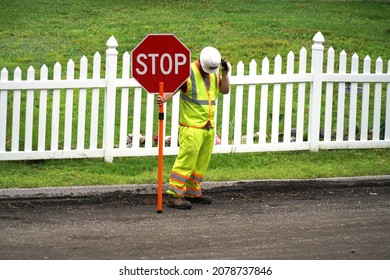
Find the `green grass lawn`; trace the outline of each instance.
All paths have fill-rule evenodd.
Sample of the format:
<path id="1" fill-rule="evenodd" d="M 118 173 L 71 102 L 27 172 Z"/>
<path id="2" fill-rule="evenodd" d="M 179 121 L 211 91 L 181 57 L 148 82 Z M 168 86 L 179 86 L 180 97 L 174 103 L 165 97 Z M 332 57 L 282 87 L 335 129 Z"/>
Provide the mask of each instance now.
<path id="1" fill-rule="evenodd" d="M 194 59 L 204 46 L 212 45 L 218 48 L 223 56 L 235 65 L 240 61 L 244 61 L 247 71 L 249 62 L 254 58 L 259 64 L 266 55 L 272 64 L 274 58 L 278 53 L 285 59 L 290 50 L 297 54 L 302 47 L 307 48 L 309 60 L 313 36 L 320 30 L 325 38 L 325 48 L 332 46 L 337 54 L 344 49 L 350 58 L 355 51 L 361 60 L 368 54 L 374 61 L 380 55 L 384 61 L 384 71 L 388 71 L 387 62 L 390 58 L 390 3 L 386 1 L 243 1 L 239 3 L 232 0 L 200 1 L 94 0 L 63 0 L 59 1 L 41 0 L 2 0 L 0 12 L 0 69 L 7 67 L 11 80 L 15 67 L 21 67 L 25 80 L 27 67 L 34 66 L 39 79 L 39 70 L 44 63 L 49 67 L 49 76 L 51 80 L 53 66 L 58 60 L 65 70 L 68 59 L 74 59 L 76 66 L 76 78 L 80 58 L 85 54 L 90 62 L 95 52 L 99 51 L 103 58 L 106 50 L 106 42 L 112 34 L 119 42 L 118 52 L 120 56 L 126 51 L 130 51 L 149 33 L 174 33 L 191 51 Z M 378 150 L 321 151 L 317 153 L 307 152 L 286 152 L 214 155 L 205 180 L 236 180 L 274 178 L 306 178 L 390 174 L 390 149 Z M 0 161 L 0 187 L 24 187 L 146 183 L 155 182 L 157 174 L 157 157 L 141 157 L 137 158 L 117 158 L 111 165 L 100 159 L 6 162 Z M 174 157 L 165 157 L 164 180 L 168 179 Z"/>
<path id="2" fill-rule="evenodd" d="M 12 70 L 17 66 L 25 70 L 31 65 L 38 69 L 45 63 L 50 68 L 58 61 L 64 65 L 70 59 L 77 61 L 83 55 L 91 58 L 97 50 L 103 55 L 106 49 L 106 43 L 110 36 L 114 35 L 118 41 L 120 54 L 126 51 L 130 51 L 149 33 L 174 33 L 191 51 L 195 57 L 205 45 L 214 45 L 234 65 L 241 60 L 246 64 L 253 59 L 262 60 L 265 55 L 272 59 L 279 53 L 284 56 L 291 50 L 296 53 L 303 47 L 311 48 L 313 36 L 320 30 L 326 38 L 325 47 L 332 45 L 337 54 L 343 49 L 350 55 L 356 52 L 361 56 L 369 55 L 375 59 L 379 56 L 388 60 L 390 56 L 390 5 L 388 1 L 266 1 L 252 0 L 239 2 L 231 0 L 199 1 L 155 0 L 134 0 L 130 1 L 98 0 L 79 1 L 75 0 L 2 0 L 2 9 L 0 9 L 0 67 L 6 67 Z"/>

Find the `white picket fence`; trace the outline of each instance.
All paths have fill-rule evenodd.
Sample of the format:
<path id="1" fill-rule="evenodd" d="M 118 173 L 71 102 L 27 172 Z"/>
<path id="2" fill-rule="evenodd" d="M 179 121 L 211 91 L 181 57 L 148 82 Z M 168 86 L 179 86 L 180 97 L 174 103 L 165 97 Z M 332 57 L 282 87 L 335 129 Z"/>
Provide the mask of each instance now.
<path id="1" fill-rule="evenodd" d="M 254 60 L 249 64 L 249 71 L 245 71 L 243 62 L 238 63 L 235 74 L 230 77 L 232 86 L 230 94 L 222 96 L 218 101 L 215 153 L 303 150 L 367 148 L 390 148 L 390 60 L 387 67 L 387 73 L 383 73 L 383 61 L 379 57 L 375 62 L 375 71 L 371 72 L 371 60 L 368 56 L 364 58 L 363 69 L 359 74 L 359 57 L 354 53 L 351 62 L 351 70 L 347 72 L 347 55 L 344 51 L 339 54 L 338 70 L 335 74 L 335 53 L 332 47 L 327 50 L 326 68 L 324 64 L 324 37 L 319 31 L 313 39 L 310 71 L 307 70 L 307 52 L 305 48 L 301 48 L 297 66 L 293 52 L 288 53 L 285 69 L 280 54 L 275 58 L 272 72 L 268 58 L 263 58 L 260 75 Z M 58 63 L 54 64 L 53 79 L 48 78 L 48 68 L 44 65 L 40 70 L 40 79 L 35 79 L 35 68 L 29 67 L 26 80 L 22 80 L 22 71 L 17 67 L 13 74 L 13 80 L 8 79 L 9 74 L 6 68 L 2 69 L 0 79 L 0 160 L 21 160 L 101 157 L 110 162 L 116 157 L 154 155 L 158 154 L 156 142 L 158 113 L 154 95 L 146 93 L 134 79 L 130 77 L 130 56 L 128 52 L 123 55 L 121 77 L 117 77 L 118 63 L 117 40 L 112 36 L 107 42 L 105 77 L 101 76 L 101 56 L 97 52 L 93 58 L 92 73 L 88 72 L 88 61 L 85 56 L 80 59 L 79 78 L 75 78 L 75 64 L 72 59 L 67 63 L 66 78 L 62 79 L 62 66 Z M 170 135 L 164 151 L 164 155 L 176 155 L 179 149 L 178 133 L 179 95 L 175 95 L 170 105 L 166 104 L 165 135 Z"/>

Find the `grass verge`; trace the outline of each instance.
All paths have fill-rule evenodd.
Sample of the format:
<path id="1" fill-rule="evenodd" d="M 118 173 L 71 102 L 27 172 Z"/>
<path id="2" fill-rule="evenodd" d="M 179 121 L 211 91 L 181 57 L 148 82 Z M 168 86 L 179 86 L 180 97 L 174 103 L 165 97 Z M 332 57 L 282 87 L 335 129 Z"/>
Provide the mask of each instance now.
<path id="1" fill-rule="evenodd" d="M 234 154 L 214 154 L 212 158 L 204 180 L 211 181 L 247 180 L 268 179 L 289 179 L 296 178 L 300 179 L 317 178 L 379 175 L 390 174 L 390 149 L 376 149 L 372 150 L 334 150 L 314 152 L 303 151 L 291 152 L 277 152 Z M 109 185 L 142 184 L 147 183 L 157 183 L 157 157 L 131 157 L 126 158 L 116 158 L 113 163 L 107 163 L 100 159 L 56 160 L 9 162 L 0 162 L 0 188 L 20 188 L 58 186 Z M 175 157 L 167 155 L 164 159 L 164 182 L 168 181 Z"/>

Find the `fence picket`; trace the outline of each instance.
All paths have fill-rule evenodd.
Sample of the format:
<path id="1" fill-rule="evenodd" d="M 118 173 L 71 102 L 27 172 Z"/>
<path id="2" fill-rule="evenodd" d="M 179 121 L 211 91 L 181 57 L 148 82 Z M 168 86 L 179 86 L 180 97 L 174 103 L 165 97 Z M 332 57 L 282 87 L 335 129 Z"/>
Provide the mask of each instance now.
<path id="1" fill-rule="evenodd" d="M 72 132 L 73 110 L 73 106 L 74 90 L 72 89 L 68 89 L 66 90 L 65 111 L 65 115 L 64 136 L 64 150 L 71 150 L 72 136 Z M 73 61 L 72 59 L 68 61 L 67 66 L 67 80 L 71 81 L 74 80 L 74 66 L 75 66 Z"/>
<path id="2" fill-rule="evenodd" d="M 59 150 L 58 149 L 59 125 L 60 103 L 60 91 L 59 89 L 55 89 L 54 91 L 53 89 L 52 111 L 52 115 L 51 136 L 51 146 L 50 150 L 53 151 Z M 53 80 L 58 81 L 56 80 L 61 80 L 61 66 L 59 62 L 57 62 L 54 67 L 54 75 Z"/>
<path id="3" fill-rule="evenodd" d="M 264 144 L 266 143 L 267 135 L 267 126 L 268 104 L 268 84 L 262 84 L 261 87 L 260 113 L 259 134 L 259 144 Z M 262 64 L 262 75 L 264 76 L 268 76 L 269 74 L 269 60 L 267 57 L 263 59 Z"/>
<path id="4" fill-rule="evenodd" d="M 227 94 L 222 97 L 223 102 L 222 114 L 221 133 L 221 145 L 228 145 L 229 143 L 229 138 L 230 118 L 230 110 L 231 94 Z"/>
<path id="5" fill-rule="evenodd" d="M 350 99 L 349 120 L 349 128 L 348 141 L 355 141 L 356 137 L 356 125 L 357 111 L 356 113 L 357 105 L 357 90 L 358 86 L 357 83 L 351 83 L 350 88 Z M 351 73 L 354 74 L 358 74 L 359 65 L 358 64 L 358 55 L 355 53 L 352 57 Z"/>
<path id="6" fill-rule="evenodd" d="M 38 127 L 38 151 L 43 151 L 45 150 L 46 138 L 46 130 L 47 108 L 47 102 L 48 90 L 46 89 L 42 89 L 44 90 L 40 90 L 39 99 L 39 106 Z M 40 80 L 43 81 L 47 81 L 48 79 L 48 67 L 45 65 L 43 65 L 40 70 Z"/>
<path id="7" fill-rule="evenodd" d="M 255 103 L 256 97 L 256 85 L 252 84 L 250 86 L 249 84 L 248 97 L 247 118 L 247 136 L 246 143 L 249 144 L 253 144 L 254 136 L 255 109 L 256 101 Z M 254 59 L 250 62 L 249 69 L 249 76 L 256 76 L 257 67 L 257 63 Z"/>
<path id="8" fill-rule="evenodd" d="M 180 102 L 178 93 L 173 97 L 172 102 L 172 108 L 171 127 L 171 147 L 173 148 L 177 148 L 178 146 L 178 125 L 177 125 L 179 122 L 179 102 Z"/>
<path id="9" fill-rule="evenodd" d="M 296 135 L 296 142 L 301 143 L 303 142 L 304 129 L 304 125 L 305 103 L 305 96 L 306 96 L 305 92 L 306 84 L 304 83 L 299 83 L 298 86 L 298 95 L 297 114 Z M 299 62 L 299 74 L 301 75 L 306 74 L 307 53 L 306 48 L 302 48 L 300 51 Z"/>
<path id="10" fill-rule="evenodd" d="M 368 129 L 369 109 L 370 87 L 370 83 L 365 83 L 363 84 L 362 95 L 362 104 L 361 125 L 361 129 L 360 140 L 365 141 L 369 140 L 368 139 Z M 366 56 L 364 60 L 363 71 L 364 74 L 370 74 L 371 62 L 370 56 Z"/>
<path id="11" fill-rule="evenodd" d="M 381 105 L 382 87 L 382 83 L 375 83 L 374 104 L 373 126 L 373 140 L 379 140 L 380 138 L 380 131 L 381 111 Z M 381 58 L 376 59 L 376 64 L 375 73 L 380 75 L 383 71 L 383 62 Z"/>
<path id="12" fill-rule="evenodd" d="M 26 102 L 26 106 L 25 127 L 25 140 L 24 151 L 32 151 L 32 147 L 33 127 L 33 120 L 34 98 L 34 90 L 27 90 Z M 35 78 L 35 70 L 31 65 L 28 69 L 27 74 L 27 80 L 32 82 Z"/>
<path id="13" fill-rule="evenodd" d="M 146 115 L 146 119 L 145 138 L 145 147 L 148 148 L 152 148 L 154 138 L 153 133 L 153 129 L 154 109 L 154 95 L 152 94 L 147 93 Z"/>
<path id="14" fill-rule="evenodd" d="M 332 128 L 332 124 L 333 102 L 333 93 L 334 87 L 332 82 L 328 82 L 327 84 L 326 82 L 325 112 L 324 123 L 324 141 L 330 142 L 331 140 Z M 334 72 L 334 50 L 331 46 L 328 51 L 327 62 L 327 73 L 329 74 L 333 74 Z"/>
<path id="15" fill-rule="evenodd" d="M 236 97 L 234 123 L 234 145 L 237 146 L 241 144 L 242 132 L 242 116 L 243 94 L 243 85 L 237 85 L 236 90 Z M 244 76 L 244 65 L 242 61 L 240 61 L 237 66 L 237 76 L 239 77 Z"/>
<path id="16" fill-rule="evenodd" d="M 132 147 L 135 149 L 139 148 L 140 138 L 140 129 L 141 117 L 142 107 L 140 106 L 142 97 L 142 89 L 140 88 L 135 88 L 134 104 L 133 119 L 132 143 Z"/>
<path id="17" fill-rule="evenodd" d="M 278 143 L 279 131 L 280 116 L 280 112 L 281 84 L 277 83 L 278 84 L 274 84 L 273 94 L 273 98 L 272 119 L 272 126 L 271 139 L 271 143 L 275 144 Z M 278 54 L 275 59 L 274 74 L 275 75 L 281 75 L 282 63 L 282 59 L 280 55 Z"/>
<path id="18" fill-rule="evenodd" d="M 12 136 L 11 151 L 15 152 L 19 151 L 20 128 L 20 124 L 21 102 L 21 91 L 19 90 L 15 90 L 13 96 L 13 101 L 12 122 Z M 22 75 L 21 68 L 17 67 L 14 72 L 14 81 L 21 81 L 21 77 Z"/>
<path id="19" fill-rule="evenodd" d="M 84 149 L 85 143 L 85 130 L 86 108 L 86 90 L 85 88 L 81 88 L 79 93 L 78 120 L 77 141 L 77 149 L 80 150 Z M 86 57 L 87 56 L 83 56 L 80 61 L 80 79 L 82 80 L 87 79 L 88 65 L 88 61 Z"/>
<path id="20" fill-rule="evenodd" d="M 120 127 L 119 142 L 119 146 L 120 148 L 124 148 L 126 147 L 128 132 L 128 112 L 129 88 L 125 87 L 126 88 L 122 88 L 121 97 L 120 118 Z M 125 52 L 123 56 L 122 77 L 123 78 L 127 79 L 129 78 L 130 70 L 130 56 L 128 52 Z"/>
<path id="21" fill-rule="evenodd" d="M 291 83 L 287 83 L 286 86 L 285 108 L 284 122 L 284 126 L 283 141 L 285 143 L 289 143 L 291 140 L 291 135 L 292 113 L 293 91 L 293 84 Z M 294 55 L 292 51 L 291 50 L 288 54 L 287 61 L 287 74 L 293 74 L 294 72 Z"/>
<path id="22" fill-rule="evenodd" d="M 167 117 L 166 117 L 168 114 L 167 109 L 167 105 L 168 107 L 167 103 L 165 103 L 163 104 L 164 108 L 164 112 L 165 112 L 163 123 L 163 139 L 167 138 L 166 137 L 166 131 L 167 121 Z M 155 134 L 158 138 L 159 133 L 158 132 L 159 128 L 157 128 Z M 165 146 L 165 140 L 162 140 L 164 144 Z"/>
<path id="23" fill-rule="evenodd" d="M 99 103 L 100 89 L 98 88 L 93 88 L 92 91 L 91 112 L 90 133 L 90 149 L 97 149 L 98 130 L 99 116 Z M 93 72 L 92 77 L 95 81 L 96 80 L 100 79 L 101 65 L 101 56 L 99 52 L 94 53 L 93 62 Z"/>
<path id="24" fill-rule="evenodd" d="M 248 96 L 247 117 L 247 132 L 246 143 L 249 144 L 253 144 L 254 138 L 254 118 L 256 101 L 256 85 L 249 85 Z M 249 70 L 249 76 L 255 76 L 256 74 L 257 68 L 257 64 L 255 60 L 250 61 Z"/>
<path id="25" fill-rule="evenodd" d="M 340 82 L 338 85 L 338 95 L 337 116 L 337 124 L 336 141 L 343 141 L 344 125 L 344 117 L 345 111 L 344 113 L 345 103 L 345 82 Z M 346 73 L 346 53 L 344 50 L 340 53 L 339 68 L 339 73 L 343 74 Z"/>

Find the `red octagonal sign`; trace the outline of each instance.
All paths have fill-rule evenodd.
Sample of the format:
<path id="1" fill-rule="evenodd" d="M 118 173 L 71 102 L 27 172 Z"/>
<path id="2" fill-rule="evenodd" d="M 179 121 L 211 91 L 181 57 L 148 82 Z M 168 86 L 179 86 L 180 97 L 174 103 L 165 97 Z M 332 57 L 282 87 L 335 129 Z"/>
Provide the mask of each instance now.
<path id="1" fill-rule="evenodd" d="M 150 34 L 145 37 L 138 46 L 134 48 L 131 54 L 131 67 L 132 77 L 136 79 L 147 92 L 152 93 L 159 93 L 159 86 L 160 82 L 164 82 L 164 92 L 169 93 L 175 93 L 190 75 L 191 53 L 184 44 L 172 34 Z"/>

